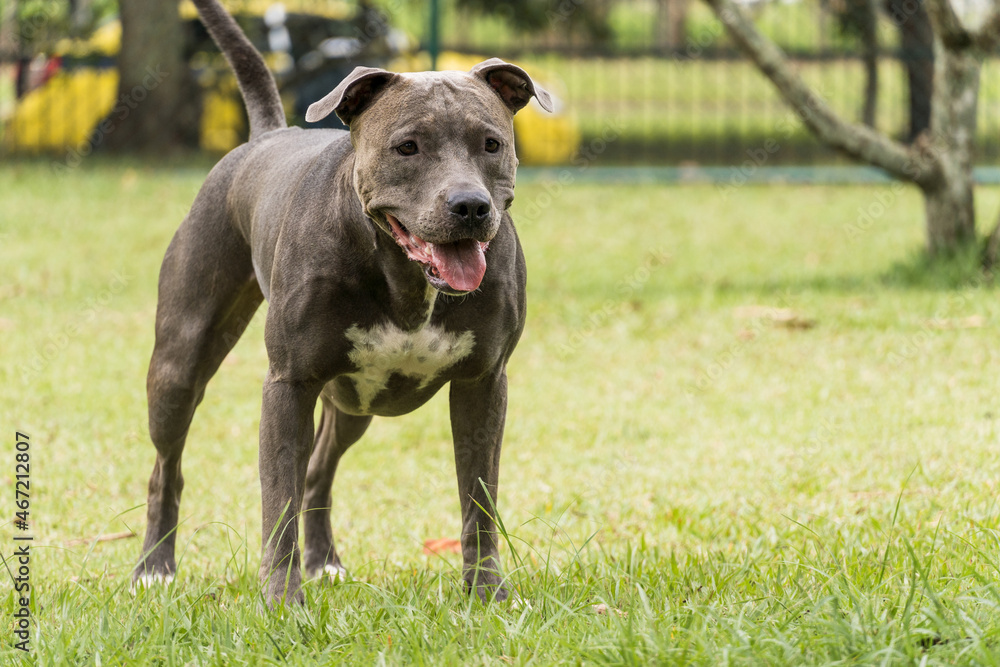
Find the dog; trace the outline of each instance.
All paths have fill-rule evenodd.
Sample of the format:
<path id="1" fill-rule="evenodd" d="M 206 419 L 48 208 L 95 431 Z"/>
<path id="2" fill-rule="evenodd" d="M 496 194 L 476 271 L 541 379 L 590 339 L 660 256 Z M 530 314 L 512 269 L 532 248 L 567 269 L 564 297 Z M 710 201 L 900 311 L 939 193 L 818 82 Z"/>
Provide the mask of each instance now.
<path id="1" fill-rule="evenodd" d="M 340 457 L 362 436 L 374 416 L 398 416 L 420 407 L 447 383 L 462 515 L 463 581 L 484 600 L 508 598 L 499 564 L 496 528 L 490 514 L 495 503 L 507 398 L 506 366 L 525 325 L 526 266 L 508 209 L 514 198 L 516 163 L 512 116 L 533 98 L 551 112 L 552 98 L 520 68 L 493 58 L 465 72 L 397 73 L 359 66 L 327 96 L 308 107 L 309 122 L 337 113 L 350 131 L 287 128 L 275 81 L 260 56 L 218 0 L 194 0 L 200 16 L 236 74 L 249 117 L 250 140 L 229 153 L 211 171 L 166 252 L 159 277 L 154 346 L 147 379 L 150 436 L 157 454 L 148 489 L 147 532 L 132 582 L 171 581 L 175 572 L 175 538 L 183 479 L 180 462 L 189 426 L 206 386 L 265 298 L 269 301 L 264 334 L 269 366 L 264 382 L 259 439 L 263 545 L 260 578 L 268 605 L 303 602 L 301 560 L 308 577 L 341 577 L 345 571 L 334 545 L 330 521 L 331 486 Z M 297 518 L 303 516 L 304 548 L 300 556 Z M 313 425 L 316 401 L 323 403 L 320 424 Z"/>

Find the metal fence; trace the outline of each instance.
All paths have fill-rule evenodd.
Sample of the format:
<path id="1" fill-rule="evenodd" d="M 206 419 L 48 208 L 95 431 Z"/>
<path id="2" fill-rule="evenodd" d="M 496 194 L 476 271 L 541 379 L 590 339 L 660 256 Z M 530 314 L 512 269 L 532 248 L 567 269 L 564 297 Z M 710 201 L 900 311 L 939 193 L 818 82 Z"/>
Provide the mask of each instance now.
<path id="1" fill-rule="evenodd" d="M 556 117 L 519 120 L 520 141 L 555 146 L 532 159 L 602 165 L 725 165 L 751 162 L 770 165 L 835 164 L 844 160 L 815 141 L 759 72 L 737 52 L 705 4 L 692 0 L 559 0 L 539 15 L 530 29 L 518 27 L 502 4 L 489 15 L 459 8 L 454 0 L 442 2 L 440 17 L 440 67 L 463 66 L 478 57 L 498 56 L 522 64 L 557 96 L 561 107 Z M 870 124 L 905 141 L 926 121 L 930 90 L 925 87 L 932 57 L 919 0 L 761 0 L 744 4 L 761 29 L 785 49 L 803 77 L 847 118 Z M 52 149 L 51 143 L 24 141 L 17 133 L 57 131 L 58 122 L 12 123 L 10 119 L 30 113 L 46 117 L 75 111 L 65 100 L 27 108 L 29 88 L 43 81 L 52 62 L 18 44 L 18 36 L 44 28 L 17 21 L 15 0 L 0 0 L 0 115 L 6 123 L 0 150 L 6 154 Z M 984 65 L 980 93 L 979 164 L 996 164 L 1000 159 L 1000 84 L 994 60 Z M 428 7 L 408 0 L 386 0 L 376 7 L 386 23 L 412 36 L 409 63 L 427 63 Z M 61 66 L 80 69 L 113 67 L 107 54 L 103 58 L 63 59 Z M 285 0 L 301 9 L 323 11 L 329 2 Z M 253 0 L 226 2 L 237 10 L 261 5 Z"/>

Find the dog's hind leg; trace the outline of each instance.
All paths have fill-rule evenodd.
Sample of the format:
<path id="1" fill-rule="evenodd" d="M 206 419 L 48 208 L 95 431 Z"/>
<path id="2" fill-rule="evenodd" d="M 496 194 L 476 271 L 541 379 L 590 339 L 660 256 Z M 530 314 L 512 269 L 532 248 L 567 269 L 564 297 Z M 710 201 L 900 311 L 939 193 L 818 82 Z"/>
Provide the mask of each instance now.
<path id="1" fill-rule="evenodd" d="M 305 536 L 304 563 L 307 576 L 312 577 L 326 575 L 335 578 L 343 575 L 344 569 L 334 547 L 330 517 L 331 507 L 331 488 L 338 462 L 345 451 L 361 438 L 371 421 L 372 417 L 348 415 L 324 400 L 321 422 L 316 431 L 314 448 L 309 461 L 303 507 L 303 524 Z"/>
<path id="2" fill-rule="evenodd" d="M 157 454 L 148 489 L 147 528 L 141 557 L 133 573 L 133 581 L 170 580 L 175 570 L 175 537 L 182 487 L 181 458 L 192 417 L 204 394 L 205 387 L 247 326 L 263 298 L 253 270 L 249 248 L 241 236 L 229 225 L 225 215 L 212 205 L 218 193 L 206 184 L 167 250 L 160 273 L 154 349 L 147 378 L 150 435 Z"/>

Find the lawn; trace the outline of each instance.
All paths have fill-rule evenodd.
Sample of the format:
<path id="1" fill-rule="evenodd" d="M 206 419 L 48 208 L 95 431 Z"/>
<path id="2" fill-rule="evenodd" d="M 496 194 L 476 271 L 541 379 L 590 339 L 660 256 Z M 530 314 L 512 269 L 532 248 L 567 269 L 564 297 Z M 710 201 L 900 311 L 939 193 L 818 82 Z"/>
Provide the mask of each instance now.
<path id="1" fill-rule="evenodd" d="M 458 555 L 424 555 L 424 540 L 458 537 L 459 518 L 445 394 L 410 416 L 379 420 L 344 460 L 334 491 L 334 532 L 352 580 L 333 587 L 308 584 L 306 607 L 263 612 L 256 584 L 260 538 L 256 443 L 264 356 L 261 313 L 211 385 L 190 433 L 176 584 L 133 596 L 126 586 L 142 538 L 96 539 L 144 529 L 146 483 L 154 455 L 145 433 L 144 377 L 150 349 L 158 262 L 207 170 L 202 164 L 152 167 L 90 161 L 73 172 L 53 174 L 44 162 L 0 165 L 0 418 L 5 438 L 4 505 L 12 523 L 15 431 L 31 435 L 32 656 L 38 664 L 554 664 L 874 664 L 1000 664 L 998 540 L 1000 304 L 996 290 L 957 264 L 924 277 L 916 258 L 922 237 L 920 198 L 883 187 L 805 187 L 611 186 L 585 182 L 586 172 L 568 171 L 575 184 L 559 186 L 522 179 L 514 209 L 529 266 L 529 324 L 509 369 L 511 391 L 499 506 L 507 537 L 502 559 L 523 604 L 483 606 L 461 594 Z M 982 190 L 982 229 L 1000 204 L 1000 190 Z M 2 659 L 20 658 L 6 620 Z M 0 552 L 13 552 L 14 525 L 5 523 Z M 15 596 L 5 584 L 0 611 L 10 620 Z M 857 212 L 878 202 L 884 213 L 859 224 Z"/>

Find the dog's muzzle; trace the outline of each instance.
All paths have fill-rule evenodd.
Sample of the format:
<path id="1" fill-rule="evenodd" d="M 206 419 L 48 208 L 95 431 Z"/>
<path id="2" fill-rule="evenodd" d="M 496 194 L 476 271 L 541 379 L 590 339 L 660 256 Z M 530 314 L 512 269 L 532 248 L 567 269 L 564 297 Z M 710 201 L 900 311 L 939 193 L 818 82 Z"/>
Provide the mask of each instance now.
<path id="1" fill-rule="evenodd" d="M 386 219 L 397 242 L 404 250 L 410 259 L 422 264 L 429 283 L 438 290 L 453 294 L 465 293 L 477 290 L 481 283 L 486 270 L 486 260 L 485 255 L 489 243 L 470 238 L 448 243 L 431 243 L 420 238 L 411 232 L 393 216 L 386 214 Z"/>

